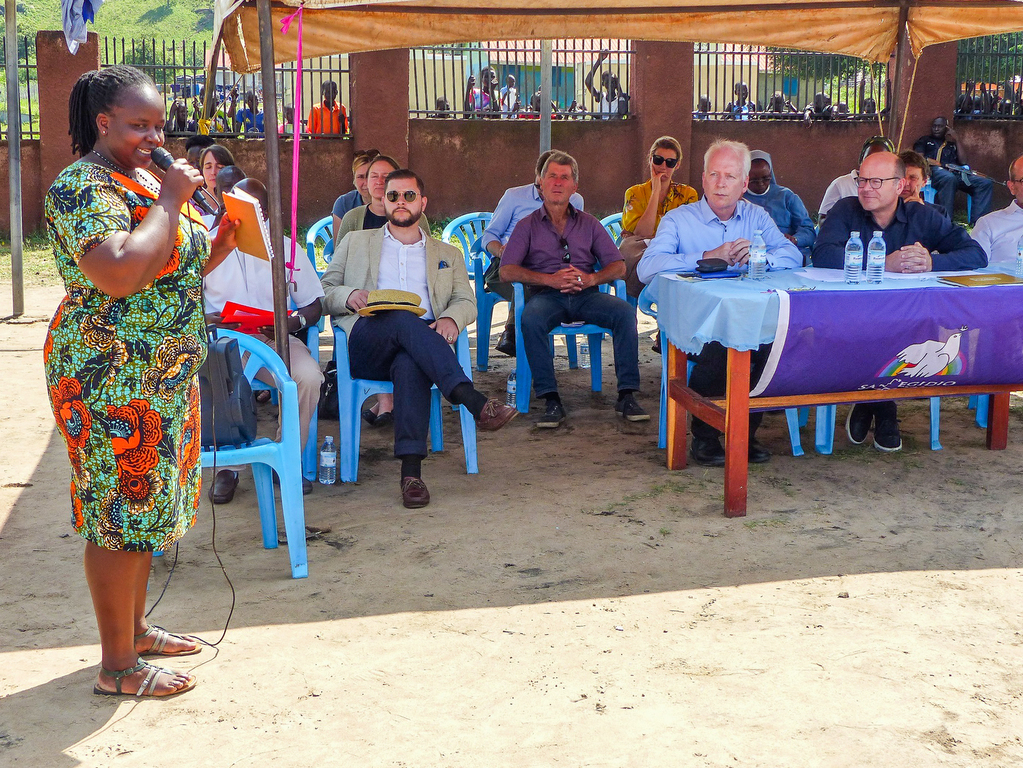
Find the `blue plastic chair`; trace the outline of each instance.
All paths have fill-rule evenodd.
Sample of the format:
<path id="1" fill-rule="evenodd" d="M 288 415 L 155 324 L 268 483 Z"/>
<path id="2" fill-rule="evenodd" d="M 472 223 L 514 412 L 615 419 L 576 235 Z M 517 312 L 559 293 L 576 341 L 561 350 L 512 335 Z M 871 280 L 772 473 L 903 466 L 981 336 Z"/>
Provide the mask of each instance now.
<path id="1" fill-rule="evenodd" d="M 311 263 L 316 268 L 316 250 L 318 242 L 323 244 L 325 262 L 329 263 L 333 250 L 332 230 L 333 220 L 332 214 L 319 220 L 308 230 L 306 237 L 306 253 Z M 317 273 L 321 278 L 323 274 L 317 267 Z"/>
<path id="2" fill-rule="evenodd" d="M 393 382 L 352 378 L 348 353 L 347 335 L 343 329 L 335 325 L 334 330 L 334 351 L 337 369 L 339 418 L 340 423 L 339 442 L 339 477 L 342 482 L 357 482 L 361 437 L 361 406 L 370 395 L 393 392 Z M 459 406 L 460 419 L 467 474 L 478 474 L 478 464 L 475 420 L 465 406 Z M 434 386 L 431 393 L 430 436 L 432 452 L 443 452 L 442 400 L 440 391 Z M 455 347 L 457 357 L 467 377 L 472 378 L 470 356 L 467 331 L 463 330 L 459 335 Z"/>
<path id="3" fill-rule="evenodd" d="M 834 436 L 836 425 L 837 406 L 831 405 L 817 407 L 816 436 L 816 446 L 819 453 L 826 454 L 831 454 L 833 450 Z M 929 406 L 930 426 L 929 435 L 930 447 L 932 451 L 943 450 L 939 439 L 940 427 L 940 397 L 929 397 Z"/>
<path id="4" fill-rule="evenodd" d="M 591 390 L 599 393 L 602 389 L 602 373 L 601 348 L 604 334 L 611 335 L 611 330 L 592 324 L 584 324 L 580 326 L 570 326 L 560 325 L 550 332 L 552 355 L 554 335 L 565 335 L 570 368 L 575 369 L 577 365 L 575 338 L 583 334 L 588 337 L 591 371 Z M 531 396 L 532 375 L 527 358 L 522 334 L 521 319 L 525 303 L 524 289 L 522 283 L 513 283 L 515 310 L 515 322 L 516 348 L 519 352 L 516 357 L 516 405 L 519 413 L 528 413 Z M 615 280 L 614 287 L 616 296 L 623 299 L 626 295 L 626 288 L 623 280 Z M 600 291 L 607 292 L 607 284 L 600 286 Z"/>
<path id="5" fill-rule="evenodd" d="M 442 232 L 442 241 L 450 243 L 454 239 L 462 249 L 468 273 L 474 284 L 477 305 L 476 336 L 477 371 L 488 371 L 493 309 L 498 302 L 505 301 L 503 297 L 486 290 L 483 276 L 490 264 L 490 255 L 481 248 L 481 238 L 493 214 L 488 212 L 476 212 L 460 216 L 452 220 Z"/>
<path id="6" fill-rule="evenodd" d="M 238 449 L 232 446 L 200 451 L 202 467 L 226 466 L 249 464 L 252 468 L 261 522 L 264 549 L 278 548 L 278 532 L 272 473 L 276 472 L 280 480 L 281 503 L 293 578 L 306 578 L 308 573 L 301 474 L 301 452 L 299 432 L 297 386 L 288 373 L 281 358 L 267 345 L 251 336 L 224 329 L 218 329 L 217 336 L 237 339 L 241 352 L 249 354 L 243 373 L 250 383 L 262 368 L 272 373 L 282 403 L 281 438 L 279 443 L 263 436 Z"/>
<path id="7" fill-rule="evenodd" d="M 608 232 L 614 241 L 616 246 L 620 245 L 622 237 L 622 221 L 623 215 L 619 212 L 608 216 L 600 220 L 600 222 Z"/>

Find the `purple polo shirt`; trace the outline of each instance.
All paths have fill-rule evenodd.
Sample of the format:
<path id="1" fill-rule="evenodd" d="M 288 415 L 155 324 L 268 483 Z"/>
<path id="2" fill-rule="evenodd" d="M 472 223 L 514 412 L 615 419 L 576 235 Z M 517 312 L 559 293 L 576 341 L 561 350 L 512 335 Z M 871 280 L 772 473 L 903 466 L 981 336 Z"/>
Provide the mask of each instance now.
<path id="1" fill-rule="evenodd" d="M 545 206 L 539 208 L 517 224 L 501 256 L 501 265 L 517 265 L 536 272 L 553 274 L 567 266 L 563 259 L 566 243 L 571 261 L 571 265 L 586 273 L 593 273 L 597 264 L 603 267 L 624 259 L 611 237 L 597 218 L 592 215 L 576 209 L 570 204 L 568 208 L 568 217 L 563 236 L 558 234 L 550 219 Z"/>

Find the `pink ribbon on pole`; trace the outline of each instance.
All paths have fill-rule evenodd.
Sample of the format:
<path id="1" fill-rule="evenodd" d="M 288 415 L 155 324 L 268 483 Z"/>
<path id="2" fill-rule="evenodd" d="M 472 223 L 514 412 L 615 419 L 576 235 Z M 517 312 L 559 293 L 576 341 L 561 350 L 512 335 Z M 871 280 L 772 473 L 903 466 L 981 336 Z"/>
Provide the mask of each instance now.
<path id="1" fill-rule="evenodd" d="M 289 271 L 289 282 L 292 282 L 293 271 L 302 271 L 295 266 L 298 234 L 298 196 L 299 174 L 300 134 L 299 128 L 302 111 L 303 22 L 303 2 L 295 12 L 281 20 L 281 34 L 287 34 L 293 21 L 297 19 L 297 55 L 295 89 L 295 101 L 293 113 L 293 148 L 291 202 L 291 247 L 289 259 L 286 263 Z"/>

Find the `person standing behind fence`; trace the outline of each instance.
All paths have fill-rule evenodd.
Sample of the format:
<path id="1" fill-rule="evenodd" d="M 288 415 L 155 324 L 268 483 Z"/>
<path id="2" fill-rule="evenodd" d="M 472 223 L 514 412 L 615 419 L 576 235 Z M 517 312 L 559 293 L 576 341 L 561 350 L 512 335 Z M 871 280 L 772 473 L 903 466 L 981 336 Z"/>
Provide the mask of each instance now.
<path id="1" fill-rule="evenodd" d="M 73 86 L 69 102 L 70 149 L 82 158 L 61 171 L 45 197 L 45 218 L 56 262 L 67 293 L 51 321 L 44 344 L 43 357 L 52 410 L 71 462 L 71 519 L 75 532 L 85 538 L 84 566 L 99 630 L 102 662 L 93 690 L 95 694 L 164 697 L 191 690 L 197 681 L 191 673 L 170 671 L 141 660 L 140 655 L 187 656 L 202 650 L 198 639 L 172 634 L 147 622 L 145 609 L 147 585 L 154 550 L 167 550 L 194 524 L 200 495 L 199 394 L 197 372 L 206 355 L 201 288 L 202 274 L 216 267 L 235 248 L 235 224 L 225 219 L 213 243 L 188 199 L 201 184 L 201 174 L 184 160 L 174 161 L 161 180 L 149 172 L 152 151 L 164 144 L 165 103 L 151 79 L 135 68 L 120 65 L 84 73 Z"/>
<path id="2" fill-rule="evenodd" d="M 349 130 L 348 114 L 346 108 L 338 100 L 338 86 L 334 81 L 328 80 L 321 85 L 321 103 L 311 107 L 308 118 L 307 132 L 314 135 L 348 134 Z"/>
<path id="3" fill-rule="evenodd" d="M 603 63 L 609 59 L 611 54 L 609 50 L 602 49 L 598 57 L 585 77 L 585 86 L 597 105 L 596 113 L 602 119 L 625 117 L 628 112 L 629 95 L 622 90 L 618 76 L 609 70 L 601 73 L 600 80 L 600 89 L 595 88 L 593 82 L 594 75 Z"/>
<path id="4" fill-rule="evenodd" d="M 484 116 L 491 116 L 500 111 L 500 96 L 498 90 L 496 72 L 491 66 L 480 70 L 480 87 L 476 88 L 476 78 L 471 75 L 467 78 L 466 90 L 464 98 L 464 109 L 467 117 Z"/>

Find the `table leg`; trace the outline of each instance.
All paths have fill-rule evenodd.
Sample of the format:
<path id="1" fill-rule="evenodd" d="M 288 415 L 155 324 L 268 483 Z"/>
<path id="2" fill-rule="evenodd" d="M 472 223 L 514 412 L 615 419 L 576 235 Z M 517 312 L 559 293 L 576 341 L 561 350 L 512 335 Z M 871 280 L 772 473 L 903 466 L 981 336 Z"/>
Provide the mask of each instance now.
<path id="1" fill-rule="evenodd" d="M 987 447 L 992 450 L 1004 450 L 1007 445 L 1007 440 L 1010 394 L 1007 392 L 990 395 L 990 402 L 988 416 L 987 439 Z"/>
<path id="2" fill-rule="evenodd" d="M 725 424 L 725 454 L 724 482 L 725 516 L 730 517 L 746 516 L 747 507 L 749 416 L 750 368 L 750 352 L 728 348 Z"/>
<path id="3" fill-rule="evenodd" d="M 666 456 L 667 468 L 673 470 L 685 469 L 687 461 L 687 412 L 678 400 L 673 398 L 669 389 L 666 400 L 667 414 L 667 445 Z M 686 382 L 687 355 L 678 349 L 662 334 L 663 343 L 667 343 L 668 366 L 666 387 L 674 378 Z"/>

